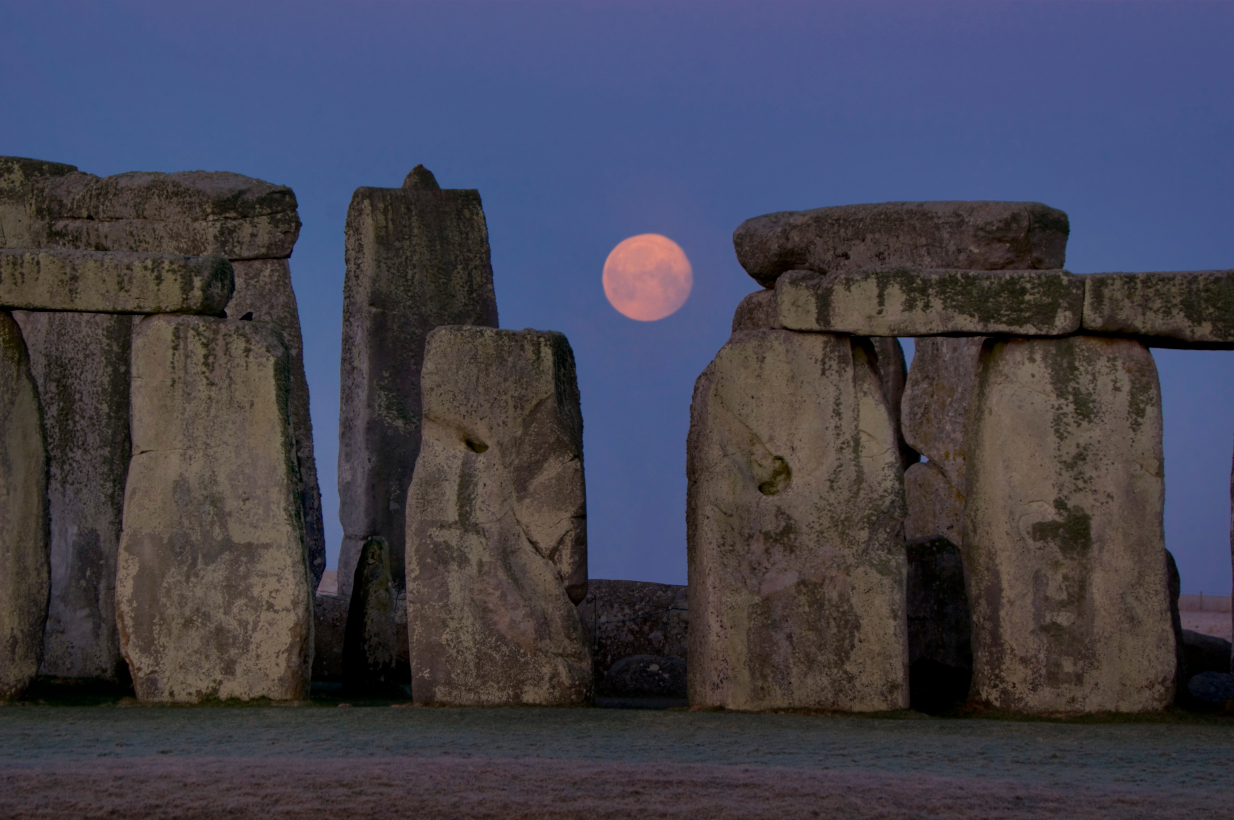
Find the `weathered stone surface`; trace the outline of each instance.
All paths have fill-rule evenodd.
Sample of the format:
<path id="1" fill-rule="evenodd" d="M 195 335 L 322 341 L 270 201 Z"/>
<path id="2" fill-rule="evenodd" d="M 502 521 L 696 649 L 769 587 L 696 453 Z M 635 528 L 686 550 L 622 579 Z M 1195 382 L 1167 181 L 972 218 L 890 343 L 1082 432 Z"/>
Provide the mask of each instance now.
<path id="1" fill-rule="evenodd" d="M 1002 709 L 1033 713 L 1136 712 L 1162 709 L 1173 700 L 1176 654 L 1170 619 L 1163 523 L 1164 490 L 1160 391 L 1155 366 L 1146 346 L 1131 340 L 1078 336 L 1056 340 L 1007 340 L 985 346 L 968 443 L 964 554 L 973 619 L 974 700 Z"/>
<path id="2" fill-rule="evenodd" d="M 314 647 L 312 673 L 312 681 L 340 682 L 343 677 L 343 652 L 345 631 L 348 617 L 349 601 L 336 595 L 319 592 L 314 596 Z"/>
<path id="3" fill-rule="evenodd" d="M 673 656 L 636 655 L 619 658 L 607 672 L 603 690 L 598 690 L 597 694 L 614 697 L 633 697 L 684 698 L 686 693 L 687 664 L 684 658 Z"/>
<path id="4" fill-rule="evenodd" d="M 909 540 L 937 537 L 945 538 L 953 543 L 963 543 L 963 524 L 964 494 L 950 482 L 934 461 L 911 464 L 905 474 L 905 495 L 907 510 L 905 521 L 905 537 Z"/>
<path id="5" fill-rule="evenodd" d="M 302 481 L 300 493 L 305 525 L 305 540 L 314 590 L 320 582 L 326 563 L 324 526 L 310 412 L 309 390 L 304 369 L 302 337 L 296 297 L 292 285 L 289 259 L 266 259 L 232 262 L 235 273 L 235 292 L 227 306 L 227 314 L 235 319 L 251 314 L 254 321 L 267 322 L 278 328 L 288 349 L 291 364 L 290 402 L 292 426 L 295 437 L 298 470 Z"/>
<path id="6" fill-rule="evenodd" d="M 899 339 L 891 337 L 877 337 L 869 340 L 876 354 L 876 365 L 883 394 L 890 411 L 896 435 L 898 451 L 903 469 L 919 461 L 920 455 L 905 441 L 901 427 L 901 407 L 908 369 L 902 345 Z"/>
<path id="7" fill-rule="evenodd" d="M 686 586 L 634 581 L 589 579 L 586 596 L 578 607 L 594 658 L 597 695 L 626 695 L 663 696 L 665 681 L 654 669 L 645 678 L 652 689 L 644 692 L 630 690 L 634 683 L 644 679 L 634 672 L 610 683 L 609 672 L 622 659 L 636 656 L 652 658 L 677 658 L 683 661 L 679 690 L 673 690 L 673 694 L 685 697 L 684 661 L 688 650 L 688 607 Z M 667 669 L 660 661 L 647 661 Z"/>
<path id="8" fill-rule="evenodd" d="M 1065 213 L 1038 203 L 1022 202 L 963 201 L 959 202 L 898 202 L 828 207 L 804 211 L 775 213 L 746 220 L 733 235 L 738 260 L 745 270 L 765 287 L 770 287 L 781 273 L 799 268 L 823 273 L 903 266 L 922 268 L 957 268 L 979 270 L 1054 269 L 1063 267 L 1070 222 Z"/>
<path id="9" fill-rule="evenodd" d="M 582 704 L 592 695 L 592 663 L 586 636 L 575 604 L 587 595 L 586 516 L 582 452 L 582 421 L 573 356 L 566 338 L 559 333 L 456 326 L 436 329 L 428 337 L 423 369 L 423 440 L 407 500 L 407 591 L 413 698 L 418 702 L 466 704 Z"/>
<path id="10" fill-rule="evenodd" d="M 391 549 L 392 570 L 397 588 L 404 588 L 405 502 L 421 439 L 420 375 L 426 334 L 439 325 L 498 325 L 486 223 L 477 190 L 440 190 L 428 172 L 420 168 L 401 189 L 360 188 L 355 191 L 347 216 L 338 476 L 343 540 L 339 561 L 340 595 L 348 597 L 362 543 L 374 536 L 385 538 Z"/>
<path id="11" fill-rule="evenodd" d="M 131 315 L 49 312 L 20 312 L 15 314 L 30 352 L 31 368 L 41 399 L 48 452 L 50 533 L 51 593 L 40 674 L 61 678 L 92 678 L 116 680 L 124 668 L 117 631 L 114 600 L 116 557 L 120 537 L 125 484 L 130 454 L 129 419 Z"/>
<path id="12" fill-rule="evenodd" d="M 227 304 L 234 288 L 234 276 L 231 264 L 221 256 L 191 257 L 161 253 L 111 253 L 57 249 L 53 250 L 0 250 L 0 305 L 18 309 L 141 314 L 172 313 L 218 314 Z"/>
<path id="13" fill-rule="evenodd" d="M 129 468 L 117 570 L 117 610 L 122 650 L 129 665 L 139 700 L 193 702 L 208 699 L 302 699 L 308 694 L 313 638 L 313 602 L 306 558 L 289 402 L 289 357 L 276 328 L 263 323 L 193 317 L 154 316 L 136 326 L 132 344 L 131 430 L 133 455 Z"/>
<path id="14" fill-rule="evenodd" d="M 894 709 L 908 706 L 902 480 L 894 430 L 873 363 L 872 347 L 848 337 L 770 330 L 733 336 L 696 382 L 687 449 L 687 527 L 691 617 L 688 680 L 691 705 L 749 710 L 801 707 L 859 711 Z"/>
<path id="15" fill-rule="evenodd" d="M 394 693 L 397 687 L 396 672 L 397 638 L 395 609 L 398 599 L 390 567 L 389 547 L 382 538 L 371 538 L 364 545 L 357 565 L 347 620 L 342 657 L 344 687 L 354 695 L 381 695 Z"/>
<path id="16" fill-rule="evenodd" d="M 988 271 L 894 268 L 825 274 L 794 270 L 777 279 L 776 290 L 780 324 L 790 330 L 847 333 L 868 336 L 907 336 L 1012 334 L 1026 336 L 1059 336 L 1073 333 L 1080 328 L 1084 296 L 1084 279 L 1062 270 L 1020 270 Z"/>
<path id="17" fill-rule="evenodd" d="M 1230 709 L 1234 704 L 1234 676 L 1228 673 L 1212 672 L 1205 672 L 1190 678 L 1188 685 L 1188 692 L 1194 702 L 1199 702 L 1207 705 L 1212 708 L 1219 708 L 1223 707 Z"/>
<path id="18" fill-rule="evenodd" d="M 1125 334 L 1146 337 L 1147 344 L 1168 347 L 1215 347 L 1228 348 L 1234 346 L 1234 270 L 1134 273 L 1096 273 L 1085 276 L 1084 329 L 1095 332 Z"/>
<path id="19" fill-rule="evenodd" d="M 54 179 L 66 177 L 88 177 L 79 173 L 74 166 L 33 159 L 14 157 L 0 157 L 0 248 L 29 248 L 38 246 L 30 228 L 31 216 L 37 189 L 43 188 Z"/>
<path id="20" fill-rule="evenodd" d="M 960 549 L 946 538 L 934 537 L 907 542 L 907 606 L 911 699 L 913 708 L 928 711 L 962 703 L 967 699 L 972 672 L 971 619 Z"/>
<path id="21" fill-rule="evenodd" d="M 749 294 L 743 298 L 735 311 L 732 323 L 732 333 L 779 328 L 778 312 L 774 289 L 766 289 Z"/>
<path id="22" fill-rule="evenodd" d="M 39 398 L 30 370 L 29 358 L 18 324 L 6 313 L 0 312 L 0 701 L 20 696 L 37 674 L 42 648 L 50 585 L 46 454 Z"/>

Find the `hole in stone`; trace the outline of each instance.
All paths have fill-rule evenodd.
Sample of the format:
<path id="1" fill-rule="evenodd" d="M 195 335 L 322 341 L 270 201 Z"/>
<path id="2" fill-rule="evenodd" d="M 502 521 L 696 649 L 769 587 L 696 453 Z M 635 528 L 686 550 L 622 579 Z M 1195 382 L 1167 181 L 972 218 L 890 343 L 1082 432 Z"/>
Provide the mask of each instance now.
<path id="1" fill-rule="evenodd" d="M 763 495 L 775 495 L 787 487 L 791 481 L 791 471 L 787 463 L 783 458 L 777 456 L 773 458 L 770 477 L 759 484 L 758 489 Z"/>
<path id="2" fill-rule="evenodd" d="M 483 453 L 488 449 L 488 445 L 474 439 L 465 436 L 463 440 L 468 449 L 476 453 Z"/>

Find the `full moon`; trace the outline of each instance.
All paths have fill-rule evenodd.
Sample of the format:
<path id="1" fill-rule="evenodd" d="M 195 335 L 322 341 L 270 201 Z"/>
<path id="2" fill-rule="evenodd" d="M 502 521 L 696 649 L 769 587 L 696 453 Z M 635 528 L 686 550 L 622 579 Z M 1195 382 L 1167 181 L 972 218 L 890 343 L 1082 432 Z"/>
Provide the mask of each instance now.
<path id="1" fill-rule="evenodd" d="M 683 250 L 672 240 L 657 234 L 642 234 L 625 239 L 612 250 L 604 264 L 602 280 L 606 297 L 615 309 L 626 317 L 640 321 L 655 321 L 671 315 L 685 303 L 692 289 L 692 268 Z"/>

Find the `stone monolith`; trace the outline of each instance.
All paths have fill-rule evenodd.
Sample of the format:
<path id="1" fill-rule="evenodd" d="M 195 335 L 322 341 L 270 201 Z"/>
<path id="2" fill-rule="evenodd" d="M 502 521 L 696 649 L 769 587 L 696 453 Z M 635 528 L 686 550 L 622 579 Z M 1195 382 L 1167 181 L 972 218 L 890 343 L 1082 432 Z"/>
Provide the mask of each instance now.
<path id="1" fill-rule="evenodd" d="M 1173 699 L 1176 658 L 1170 615 L 1163 523 L 1164 486 L 1160 389 L 1152 355 L 1142 343 L 1131 340 L 1078 336 L 1054 340 L 1015 339 L 989 342 L 983 350 L 967 445 L 967 490 L 963 549 L 973 621 L 973 701 L 1000 709 L 1032 713 L 1141 712 L 1166 708 Z"/>
<path id="2" fill-rule="evenodd" d="M 398 599 L 391 571 L 389 548 L 383 538 L 370 538 L 364 545 L 356 569 L 345 629 L 342 659 L 342 678 L 345 689 L 352 695 L 397 695 L 396 658 L 398 653 L 395 609 Z"/>
<path id="3" fill-rule="evenodd" d="M 605 580 L 589 579 L 587 597 L 579 604 L 578 608 L 592 648 L 595 667 L 597 696 L 685 696 L 685 663 L 688 652 L 688 607 L 686 586 L 623 580 Z M 637 658 L 624 666 L 639 666 L 642 674 L 622 675 L 622 660 Z M 679 666 L 682 674 L 675 674 Z"/>
<path id="4" fill-rule="evenodd" d="M 591 652 L 576 606 L 587 591 L 586 514 L 582 452 L 582 421 L 573 355 L 563 334 L 528 330 L 519 332 L 476 327 L 443 327 L 429 333 L 422 372 L 423 439 L 407 499 L 407 592 L 413 697 L 417 702 L 468 705 L 534 704 L 573 705 L 590 701 L 593 681 Z"/>
<path id="5" fill-rule="evenodd" d="M 289 356 L 277 329 L 264 323 L 194 317 L 155 316 L 142 320 L 134 330 L 132 345 L 131 430 L 133 456 L 129 466 L 117 570 L 117 612 L 122 646 L 139 700 L 150 702 L 195 702 L 218 699 L 300 700 L 308 695 L 313 639 L 313 602 L 307 560 L 289 404 Z"/>
<path id="6" fill-rule="evenodd" d="M 442 190 L 427 170 L 417 165 L 400 189 L 357 188 L 347 214 L 338 473 L 343 540 L 339 560 L 339 595 L 349 597 L 361 546 L 371 537 L 383 537 L 389 545 L 396 587 L 404 588 L 405 502 L 421 439 L 421 369 L 427 332 L 441 325 L 498 326 L 487 230 L 479 193 L 474 190 Z"/>
<path id="7" fill-rule="evenodd" d="M 47 485 L 47 462 L 39 398 L 20 329 L 11 316 L 0 311 L 0 701 L 20 696 L 37 674 L 41 657 L 50 586 Z"/>
<path id="8" fill-rule="evenodd" d="M 692 706 L 752 710 L 806 708 L 864 711 L 899 709 L 908 705 L 902 479 L 894 426 L 881 390 L 870 344 L 848 337 L 767 330 L 734 335 L 696 382 L 687 447 L 687 528 L 690 607 L 689 696 Z"/>

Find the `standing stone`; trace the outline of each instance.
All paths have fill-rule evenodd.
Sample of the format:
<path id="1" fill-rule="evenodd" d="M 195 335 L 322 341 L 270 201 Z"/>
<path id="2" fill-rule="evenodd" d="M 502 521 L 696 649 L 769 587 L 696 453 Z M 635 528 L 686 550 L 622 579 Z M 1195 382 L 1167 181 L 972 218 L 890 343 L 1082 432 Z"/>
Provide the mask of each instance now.
<path id="1" fill-rule="evenodd" d="M 686 696 L 685 668 L 688 645 L 688 607 L 686 586 L 634 581 L 589 579 L 587 597 L 580 603 L 578 608 L 591 645 L 595 666 L 597 696 Z M 638 659 L 623 666 L 654 666 L 658 669 L 639 669 L 643 674 L 622 676 L 623 662 L 627 659 Z"/>
<path id="2" fill-rule="evenodd" d="M 958 547 L 942 536 L 908 541 L 907 605 L 911 700 L 914 709 L 927 712 L 962 705 L 968 697 L 972 673 L 971 622 L 961 554 Z"/>
<path id="3" fill-rule="evenodd" d="M 897 709 L 908 705 L 902 481 L 895 432 L 868 344 L 849 337 L 770 330 L 735 335 L 696 381 L 687 449 L 687 529 L 691 617 L 688 680 L 691 705 L 740 709 L 813 708 L 858 711 Z"/>
<path id="4" fill-rule="evenodd" d="M 346 254 L 341 378 L 339 471 L 340 517 L 344 535 L 339 561 L 339 595 L 349 597 L 361 546 L 371 537 L 383 537 L 390 546 L 395 586 L 404 589 L 405 503 L 421 441 L 421 370 L 427 333 L 440 325 L 498 326 L 486 223 L 477 190 L 441 190 L 427 169 L 417 165 L 400 189 L 358 188 L 353 195 L 346 222 Z"/>
<path id="5" fill-rule="evenodd" d="M 343 683 L 349 693 L 359 695 L 396 694 L 397 635 L 395 609 L 398 598 L 391 574 L 389 548 L 384 539 L 372 538 L 365 543 L 358 562 L 348 614 L 343 647 L 342 668 Z"/>
<path id="6" fill-rule="evenodd" d="M 131 451 L 129 432 L 129 381 L 132 316 L 82 313 L 23 312 L 14 314 L 29 345 L 32 372 L 42 402 L 47 442 L 49 478 L 51 593 L 40 673 L 52 677 L 116 680 L 124 671 L 115 616 L 115 567 L 121 527 L 125 483 Z"/>
<path id="7" fill-rule="evenodd" d="M 41 656 L 49 593 L 47 465 L 39 398 L 31 373 L 28 355 L 19 327 L 7 313 L 0 313 L 0 701 L 20 696 L 37 674 Z"/>
<path id="8" fill-rule="evenodd" d="M 417 702 L 468 705 L 574 705 L 588 702 L 592 694 L 592 659 L 576 605 L 587 592 L 586 515 L 582 453 L 582 421 L 573 354 L 563 334 L 528 330 L 519 332 L 475 327 L 444 327 L 429 333 L 423 368 L 423 440 L 407 500 L 407 592 L 413 697 Z"/>
<path id="9" fill-rule="evenodd" d="M 1176 656 L 1170 616 L 1163 523 L 1164 485 L 1160 388 L 1149 349 L 1138 341 L 1077 336 L 1053 340 L 1009 340 L 989 343 L 983 352 L 968 442 L 964 553 L 973 618 L 974 701 L 1000 709 L 1036 713 L 1141 712 L 1166 708 L 1173 699 Z"/>
<path id="10" fill-rule="evenodd" d="M 117 613 L 123 650 L 139 700 L 159 702 L 265 698 L 287 700 L 307 698 L 312 654 L 313 603 L 307 563 L 289 404 L 289 356 L 276 328 L 262 323 L 158 315 L 144 320 L 134 329 L 132 348 L 132 445 L 117 570 Z"/>

